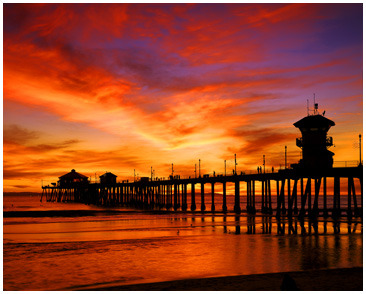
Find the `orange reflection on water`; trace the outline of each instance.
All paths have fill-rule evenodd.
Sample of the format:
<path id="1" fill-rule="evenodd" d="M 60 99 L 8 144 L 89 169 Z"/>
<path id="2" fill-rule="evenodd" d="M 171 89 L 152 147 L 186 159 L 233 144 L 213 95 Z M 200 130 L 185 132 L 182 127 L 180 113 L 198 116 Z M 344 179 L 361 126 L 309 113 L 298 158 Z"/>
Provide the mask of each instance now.
<path id="1" fill-rule="evenodd" d="M 344 219 L 337 224 L 319 219 L 317 224 L 308 220 L 301 222 L 294 219 L 290 231 L 290 222 L 285 218 L 279 220 L 266 216 L 249 217 L 245 216 L 204 214 L 191 214 L 157 215 L 141 214 L 137 216 L 129 215 L 109 217 L 105 216 L 76 219 L 60 218 L 54 219 L 52 223 L 38 222 L 34 218 L 32 225 L 19 219 L 4 225 L 4 290 L 36 290 L 85 289 L 103 285 L 130 284 L 192 278 L 253 274 L 326 268 L 362 266 L 362 243 L 361 224 L 353 223 L 349 234 L 349 225 Z M 297 227 L 297 234 L 293 233 Z"/>

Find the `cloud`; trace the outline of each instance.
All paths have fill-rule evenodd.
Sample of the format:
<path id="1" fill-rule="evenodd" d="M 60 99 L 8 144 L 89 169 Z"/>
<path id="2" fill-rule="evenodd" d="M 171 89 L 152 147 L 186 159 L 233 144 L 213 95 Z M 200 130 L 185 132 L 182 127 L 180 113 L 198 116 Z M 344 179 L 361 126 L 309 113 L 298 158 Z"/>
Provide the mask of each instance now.
<path id="1" fill-rule="evenodd" d="M 4 6 L 5 33 L 16 33 L 27 38 L 37 32 L 39 39 L 35 40 L 42 43 L 46 46 L 50 40 L 54 42 L 72 37 L 85 41 L 94 38 L 98 41 L 120 36 L 123 31 L 122 26 L 128 20 L 128 16 L 127 12 L 128 4 L 98 4 L 96 5 L 84 4 L 6 4 Z"/>
<path id="2" fill-rule="evenodd" d="M 56 150 L 60 150 L 67 149 L 70 147 L 74 147 L 74 146 L 81 141 L 78 140 L 68 140 L 60 143 L 48 144 L 40 144 L 32 146 L 29 146 L 28 150 L 26 151 L 29 152 L 41 153 L 50 152 Z"/>
<path id="3" fill-rule="evenodd" d="M 13 185 L 12 187 L 20 189 L 23 189 L 33 187 L 29 185 Z"/>
<path id="4" fill-rule="evenodd" d="M 327 4 L 4 4 L 4 100 L 17 105 L 24 105 L 33 112 L 34 123 L 24 119 L 13 111 L 5 116 L 4 127 L 4 167 L 8 176 L 22 175 L 22 166 L 27 166 L 38 176 L 38 168 L 50 174 L 75 167 L 89 171 L 113 169 L 121 173 L 129 173 L 134 168 L 143 170 L 152 165 L 168 173 L 164 163 L 174 161 L 178 166 L 199 156 L 205 155 L 208 170 L 229 153 L 236 152 L 245 158 L 245 162 L 255 164 L 259 153 L 271 154 L 274 159 L 282 145 L 293 141 L 296 131 L 291 124 L 305 114 L 306 98 L 314 92 L 328 104 L 327 112 L 341 109 L 348 113 L 358 112 L 362 97 L 362 35 L 358 26 L 360 14 L 353 13 L 361 6 Z M 58 123 L 57 131 L 40 128 L 37 114 L 41 111 Z M 69 125 L 86 126 L 87 131 L 80 137 Z M 353 125 L 362 126 L 357 117 Z M 104 133 L 108 143 L 99 137 Z M 353 14 L 358 21 L 352 23 Z M 343 97 L 353 97 L 348 102 Z M 346 132 L 344 127 L 339 135 Z"/>
<path id="5" fill-rule="evenodd" d="M 30 169 L 25 170 L 24 168 L 5 168 L 5 166 L 3 172 L 4 180 L 18 179 L 16 180 L 29 179 L 40 179 L 45 175 L 45 171 L 28 170 Z M 52 175 L 51 173 L 47 172 L 48 175 Z"/>
<path id="6" fill-rule="evenodd" d="M 246 143 L 238 148 L 228 147 L 228 151 L 231 153 L 238 153 L 250 158 L 254 154 L 264 154 L 273 150 L 272 146 L 280 146 L 287 142 L 296 140 L 295 139 L 298 135 L 280 130 L 275 130 L 268 128 L 251 128 L 253 129 L 238 130 L 234 130 L 231 135 L 233 136 L 242 138 Z"/>
<path id="7" fill-rule="evenodd" d="M 4 180 L 28 178 L 36 179 L 42 177 L 58 176 L 62 175 L 65 171 L 60 171 L 61 167 L 67 170 L 74 168 L 80 169 L 80 167 L 93 171 L 93 172 L 108 169 L 115 169 L 119 170 L 122 168 L 136 169 L 144 167 L 143 161 L 134 155 L 128 154 L 124 154 L 124 151 L 119 149 L 103 151 L 76 149 L 77 140 L 70 140 L 55 145 L 47 144 L 32 146 L 25 146 L 17 145 L 12 149 L 4 148 L 4 153 L 3 172 Z"/>
<path id="8" fill-rule="evenodd" d="M 17 144 L 24 144 L 31 141 L 36 139 L 39 138 L 40 134 L 38 131 L 32 131 L 17 125 L 13 124 L 14 125 L 5 125 L 3 131 L 3 133 L 4 143 Z"/>
<path id="9" fill-rule="evenodd" d="M 75 139 L 67 140 L 60 142 L 56 142 L 44 144 L 35 144 L 37 141 L 45 139 L 45 134 L 41 133 L 43 132 L 29 130 L 20 126 L 13 124 L 15 125 L 8 125 L 4 126 L 4 153 L 21 154 L 34 154 L 50 152 L 56 150 L 61 150 L 73 147 L 82 141 Z"/>

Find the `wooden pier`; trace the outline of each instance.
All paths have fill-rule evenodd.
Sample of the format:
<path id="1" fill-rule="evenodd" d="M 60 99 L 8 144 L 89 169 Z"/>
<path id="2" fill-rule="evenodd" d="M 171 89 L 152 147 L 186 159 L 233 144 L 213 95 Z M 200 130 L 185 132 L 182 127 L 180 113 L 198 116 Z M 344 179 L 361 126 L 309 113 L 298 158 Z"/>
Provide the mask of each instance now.
<path id="1" fill-rule="evenodd" d="M 55 186 L 43 186 L 42 197 L 49 201 L 70 201 L 114 207 L 122 206 L 153 210 L 192 211 L 231 212 L 240 213 L 244 211 L 250 214 L 256 214 L 256 200 L 261 199 L 259 211 L 263 214 L 270 214 L 293 216 L 330 216 L 337 217 L 344 213 L 349 217 L 357 217 L 362 216 L 363 182 L 363 167 L 336 168 L 331 168 L 321 171 L 312 171 L 300 169 L 288 169 L 273 173 L 249 174 L 181 179 L 172 178 L 163 180 L 153 180 L 145 178 L 139 181 L 133 182 L 124 181 L 119 183 L 91 183 L 87 182 L 73 183 Z M 227 184 L 234 184 L 234 207 L 228 207 L 227 200 Z M 206 207 L 205 184 L 211 185 L 211 207 Z M 215 191 L 219 185 L 222 189 L 222 206 L 218 207 L 216 203 L 218 195 Z M 341 197 L 346 200 L 347 206 L 341 209 Z M 197 197 L 200 197 L 200 207 L 196 207 Z M 246 203 L 246 207 L 241 207 L 241 203 Z M 333 201 L 328 201 L 329 195 Z"/>

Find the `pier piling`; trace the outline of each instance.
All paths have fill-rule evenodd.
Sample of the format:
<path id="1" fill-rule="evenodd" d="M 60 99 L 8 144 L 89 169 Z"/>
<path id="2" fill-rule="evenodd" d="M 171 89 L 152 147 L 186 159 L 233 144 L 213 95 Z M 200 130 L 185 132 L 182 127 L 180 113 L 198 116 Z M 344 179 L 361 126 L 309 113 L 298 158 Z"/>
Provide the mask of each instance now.
<path id="1" fill-rule="evenodd" d="M 126 181 L 111 184 L 91 183 L 81 185 L 51 186 L 43 186 L 41 200 L 64 202 L 72 201 L 107 206 L 119 206 L 134 207 L 142 209 L 162 209 L 178 211 L 188 211 L 188 205 L 191 211 L 196 211 L 196 197 L 195 188 L 198 183 L 201 187 L 201 212 L 206 211 L 205 196 L 205 184 L 211 184 L 211 211 L 216 213 L 217 209 L 215 196 L 216 184 L 222 184 L 222 212 L 232 211 L 238 214 L 242 211 L 241 202 L 246 202 L 246 212 L 253 215 L 259 207 L 262 214 L 270 215 L 275 208 L 277 218 L 283 215 L 303 217 L 307 215 L 315 218 L 319 215 L 328 216 L 329 211 L 334 219 L 345 213 L 348 217 L 362 217 L 363 186 L 362 179 L 362 166 L 354 168 L 335 168 L 316 173 L 306 172 L 300 173 L 295 170 L 288 169 L 281 172 L 261 174 L 248 174 L 180 179 L 156 180 L 130 182 Z M 234 183 L 234 202 L 230 208 L 227 202 L 227 183 Z M 242 195 L 240 183 L 246 183 L 246 196 Z M 332 193 L 328 189 L 328 180 L 334 180 Z M 256 186 L 259 182 L 260 193 L 256 199 Z M 272 208 L 272 199 L 276 199 L 277 207 Z M 341 207 L 341 197 L 346 205 Z M 333 201 L 327 201 L 330 193 Z M 271 182 L 276 184 L 272 191 Z M 190 203 L 187 201 L 190 193 Z M 256 200 L 261 201 L 256 206 Z M 188 185 L 191 189 L 188 194 Z"/>

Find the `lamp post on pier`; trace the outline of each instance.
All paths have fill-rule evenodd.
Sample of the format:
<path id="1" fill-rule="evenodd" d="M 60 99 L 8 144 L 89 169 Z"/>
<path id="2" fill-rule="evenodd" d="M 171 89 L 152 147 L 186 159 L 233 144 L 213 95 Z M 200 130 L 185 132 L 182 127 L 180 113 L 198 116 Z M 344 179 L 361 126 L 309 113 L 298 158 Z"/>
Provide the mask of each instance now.
<path id="1" fill-rule="evenodd" d="M 237 167 L 236 154 L 234 154 L 235 160 L 235 175 L 237 174 L 236 165 Z"/>
<path id="2" fill-rule="evenodd" d="M 287 167 L 287 146 L 285 146 L 285 170 Z"/>

